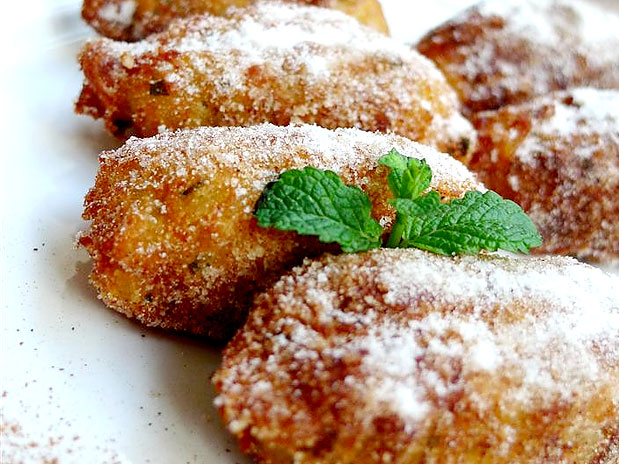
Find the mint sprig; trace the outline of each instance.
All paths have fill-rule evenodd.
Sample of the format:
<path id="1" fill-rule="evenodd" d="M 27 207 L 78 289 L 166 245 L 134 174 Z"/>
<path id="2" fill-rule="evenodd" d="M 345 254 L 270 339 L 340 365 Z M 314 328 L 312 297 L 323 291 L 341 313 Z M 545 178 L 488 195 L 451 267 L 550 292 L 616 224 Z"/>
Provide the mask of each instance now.
<path id="1" fill-rule="evenodd" d="M 431 185 L 432 171 L 424 159 L 420 160 L 413 158 L 408 158 L 403 156 L 394 148 L 386 155 L 379 160 L 379 163 L 388 167 L 391 169 L 388 179 L 388 184 L 395 198 L 403 198 L 412 199 L 416 198 Z"/>
<path id="2" fill-rule="evenodd" d="M 387 182 L 395 198 L 390 201 L 398 213 L 386 246 L 404 248 L 414 247 L 445 255 L 466 253 L 470 254 L 501 249 L 508 251 L 528 253 L 531 248 L 541 245 L 541 238 L 531 220 L 517 204 L 491 191 L 484 193 L 473 191 L 465 193 L 464 198 L 443 202 L 435 190 L 422 195 L 431 185 L 432 171 L 425 161 L 404 157 L 394 149 L 378 161 L 391 169 Z M 305 235 L 317 235 L 322 242 L 338 242 L 345 252 L 364 251 L 381 246 L 382 228 L 371 215 L 371 204 L 367 195 L 359 188 L 345 185 L 335 173 L 309 167 L 302 170 L 285 171 L 264 193 L 256 208 L 255 215 L 261 227 L 274 227 L 280 230 L 293 230 Z"/>
<path id="3" fill-rule="evenodd" d="M 464 253 L 475 254 L 482 250 L 491 251 L 502 249 L 507 251 L 528 253 L 530 248 L 541 245 L 541 239 L 530 219 L 516 203 L 502 198 L 493 191 L 482 192 L 470 191 L 461 199 L 455 199 L 447 203 L 441 203 L 438 192 L 431 192 L 414 200 L 404 199 L 395 199 L 393 204 L 398 213 L 398 218 L 403 225 L 402 235 L 397 246 L 403 248 L 415 247 L 440 254 L 448 255 Z"/>
<path id="4" fill-rule="evenodd" d="M 344 252 L 353 252 L 364 251 L 381 246 L 382 227 L 371 215 L 371 204 L 368 195 L 358 187 L 346 186 L 333 171 L 324 171 L 311 167 L 307 167 L 302 170 L 290 170 L 283 173 L 278 180 L 265 191 L 256 209 L 255 215 L 260 227 L 274 227 L 280 230 L 295 231 L 303 235 L 317 235 L 320 241 L 327 243 L 338 242 Z"/>

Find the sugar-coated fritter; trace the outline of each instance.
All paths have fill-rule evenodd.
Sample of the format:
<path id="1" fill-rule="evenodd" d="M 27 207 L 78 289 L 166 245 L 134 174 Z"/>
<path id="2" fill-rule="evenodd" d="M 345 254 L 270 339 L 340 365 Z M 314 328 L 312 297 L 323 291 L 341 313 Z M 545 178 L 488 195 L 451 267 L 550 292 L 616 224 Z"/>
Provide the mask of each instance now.
<path id="1" fill-rule="evenodd" d="M 619 261 L 619 91 L 581 88 L 552 94 L 518 105 L 506 106 L 497 111 L 477 113 L 473 121 L 479 132 L 480 143 L 478 152 L 472 157 L 469 167 L 476 172 L 487 187 L 520 204 L 537 226 L 544 239 L 544 244 L 533 252 L 566 254 L 597 262 Z"/>
<path id="2" fill-rule="evenodd" d="M 226 17 L 202 16 L 179 20 L 164 32 L 133 44 L 101 39 L 88 43 L 82 51 L 80 61 L 85 77 L 85 83 L 77 105 L 78 112 L 104 118 L 108 129 L 117 135 L 151 136 L 164 129 L 201 126 L 246 126 L 267 122 L 279 125 L 294 123 L 314 123 L 327 128 L 354 127 L 370 131 L 391 131 L 450 153 L 464 156 L 475 147 L 475 134 L 470 124 L 459 114 L 457 97 L 438 70 L 429 60 L 389 38 L 362 26 L 355 20 L 338 11 L 305 6 L 269 2 L 231 11 Z"/>
<path id="3" fill-rule="evenodd" d="M 268 124 L 247 128 L 202 128 L 165 133 L 148 139 L 132 138 L 116 152 L 106 152 L 100 158 L 101 165 L 94 187 L 86 196 L 84 218 L 91 221 L 90 229 L 82 234 L 78 242 L 88 250 L 93 262 L 91 280 L 103 301 L 112 308 L 149 325 L 207 335 L 215 339 L 227 339 L 243 321 L 255 291 L 264 289 L 284 272 L 307 256 L 314 256 L 327 250 L 338 251 L 337 247 L 320 243 L 314 238 L 257 226 L 252 213 L 267 183 L 275 180 L 283 170 L 308 166 L 335 171 L 346 183 L 358 185 L 370 195 L 376 217 L 387 229 L 395 213 L 387 201 L 391 197 L 386 182 L 387 168 L 377 166 L 377 161 L 394 147 L 407 156 L 427 159 L 433 173 L 432 188 L 447 198 L 461 197 L 468 190 L 483 188 L 463 165 L 449 156 L 401 137 L 369 133 L 354 129 L 329 130 L 313 126 L 281 127 Z"/>
<path id="4" fill-rule="evenodd" d="M 614 464 L 619 440 L 619 328 L 618 278 L 566 257 L 526 258 L 487 256 L 445 257 L 413 249 L 381 249 L 366 253 L 324 257 L 295 269 L 257 299 L 247 321 L 226 348 L 222 365 L 213 378 L 219 394 L 215 401 L 229 430 L 238 438 L 242 449 L 261 463 L 275 464 L 466 463 L 519 464 Z"/>
<path id="5" fill-rule="evenodd" d="M 619 15 L 589 3 L 576 0 L 485 0 L 428 33 L 419 43 L 417 49 L 435 62 L 455 89 L 469 112 L 495 109 L 507 104 L 518 103 L 549 92 L 580 86 L 619 89 Z"/>
<path id="6" fill-rule="evenodd" d="M 133 41 L 142 39 L 151 34 L 162 31 L 175 19 L 206 13 L 216 15 L 222 15 L 231 7 L 243 7 L 255 2 L 257 0 L 84 0 L 82 11 L 83 18 L 102 35 L 116 40 Z M 379 0 L 281 0 L 294 3 L 311 5 L 339 10 L 355 18 L 364 24 L 384 33 L 388 33 L 388 29 Z"/>

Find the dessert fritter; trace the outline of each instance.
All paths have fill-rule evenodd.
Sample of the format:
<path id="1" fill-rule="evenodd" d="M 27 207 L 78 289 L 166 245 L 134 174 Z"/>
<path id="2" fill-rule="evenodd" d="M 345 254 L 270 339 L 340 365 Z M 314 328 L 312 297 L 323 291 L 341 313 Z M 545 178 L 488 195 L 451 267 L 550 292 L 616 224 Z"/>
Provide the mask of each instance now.
<path id="1" fill-rule="evenodd" d="M 226 17 L 202 16 L 178 20 L 167 31 L 132 44 L 103 39 L 92 41 L 81 52 L 80 61 L 86 79 L 77 106 L 77 112 L 103 118 L 110 132 L 122 137 L 132 134 L 142 137 L 153 135 L 165 129 L 202 126 L 246 126 L 267 122 L 279 125 L 294 123 L 313 123 L 327 128 L 354 127 L 370 131 L 394 132 L 457 156 L 467 156 L 475 147 L 475 135 L 471 125 L 459 114 L 457 97 L 438 70 L 429 60 L 389 38 L 368 29 L 341 12 L 322 8 L 267 2 L 231 11 Z"/>
<path id="2" fill-rule="evenodd" d="M 499 110 L 483 112 L 476 115 L 473 121 L 479 133 L 480 145 L 469 166 L 489 188 L 521 205 L 536 225 L 544 239 L 544 244 L 533 252 L 565 254 L 596 262 L 619 262 L 619 91 L 580 88 L 568 91 L 558 92 L 518 105 L 505 106 Z"/>
<path id="3" fill-rule="evenodd" d="M 619 89 L 619 15 L 607 9 L 577 0 L 486 0 L 477 4 L 451 20 L 429 32 L 417 45 L 417 49 L 435 62 L 458 93 L 469 113 L 498 108 L 507 104 L 518 103 L 549 92 L 580 86 Z"/>
<path id="4" fill-rule="evenodd" d="M 246 323 L 225 349 L 223 364 L 213 378 L 219 394 L 215 401 L 229 430 L 239 439 L 240 446 L 260 463 L 333 464 L 399 463 L 588 464 L 614 463 L 619 442 L 619 305 L 616 293 L 618 278 L 566 257 L 512 258 L 495 255 L 444 257 L 413 249 L 380 249 L 365 253 L 323 257 L 295 269 L 257 299 Z"/>
<path id="5" fill-rule="evenodd" d="M 388 201 L 391 196 L 387 183 L 388 168 L 378 165 L 378 160 L 393 148 L 406 156 L 426 159 L 433 172 L 432 188 L 446 198 L 462 197 L 467 190 L 485 190 L 470 171 L 452 157 L 398 136 L 369 133 L 354 129 L 329 130 L 309 125 L 283 127 L 267 124 L 246 128 L 201 128 L 167 132 L 148 139 L 132 138 L 116 152 L 104 152 L 100 158 L 100 169 L 94 186 L 86 196 L 83 218 L 90 221 L 90 228 L 81 234 L 79 242 L 90 254 L 93 264 L 90 280 L 106 305 L 148 325 L 206 335 L 214 339 L 228 339 L 243 321 L 254 294 L 272 284 L 284 271 L 301 262 L 304 257 L 340 249 L 335 246 L 320 243 L 315 238 L 259 227 L 253 215 L 255 206 L 268 183 L 276 180 L 283 170 L 308 166 L 332 170 L 346 183 L 359 186 L 370 196 L 375 217 L 388 231 L 395 214 Z"/>
<path id="6" fill-rule="evenodd" d="M 140 40 L 153 33 L 162 32 L 174 19 L 206 13 L 216 15 L 222 15 L 231 7 L 243 7 L 253 3 L 257 0 L 84 0 L 82 11 L 83 19 L 103 35 L 116 40 L 131 41 Z M 355 18 L 364 24 L 388 35 L 388 29 L 379 0 L 282 0 L 294 3 L 312 5 L 339 10 Z"/>

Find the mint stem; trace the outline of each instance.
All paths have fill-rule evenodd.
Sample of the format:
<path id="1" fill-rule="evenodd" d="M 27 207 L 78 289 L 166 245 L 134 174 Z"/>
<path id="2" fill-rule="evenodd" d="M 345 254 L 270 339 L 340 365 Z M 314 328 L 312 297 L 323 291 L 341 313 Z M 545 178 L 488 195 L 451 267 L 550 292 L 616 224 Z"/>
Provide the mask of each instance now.
<path id="1" fill-rule="evenodd" d="M 398 213 L 388 241 L 385 247 L 392 248 L 397 248 L 399 245 L 404 231 L 405 225 L 401 219 L 401 217 Z"/>

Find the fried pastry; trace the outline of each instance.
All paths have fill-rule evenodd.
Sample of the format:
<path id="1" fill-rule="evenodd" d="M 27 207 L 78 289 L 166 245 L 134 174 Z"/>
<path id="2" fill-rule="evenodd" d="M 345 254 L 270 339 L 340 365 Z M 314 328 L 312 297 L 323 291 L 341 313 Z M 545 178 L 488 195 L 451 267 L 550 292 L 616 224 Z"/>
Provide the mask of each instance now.
<path id="1" fill-rule="evenodd" d="M 309 125 L 283 127 L 267 124 L 248 128 L 201 128 L 164 133 L 149 139 L 132 138 L 117 151 L 102 154 L 94 188 L 86 195 L 83 217 L 91 222 L 90 229 L 80 235 L 79 243 L 87 249 L 94 263 L 90 279 L 105 304 L 148 325 L 206 335 L 214 339 L 228 339 L 241 324 L 255 292 L 273 283 L 284 271 L 301 262 L 304 257 L 340 249 L 318 242 L 315 238 L 258 227 L 252 212 L 265 187 L 285 170 L 310 166 L 334 171 L 348 184 L 360 186 L 370 196 L 375 216 L 387 230 L 395 213 L 387 200 L 391 198 L 386 181 L 388 169 L 376 162 L 394 147 L 406 156 L 426 159 L 434 175 L 431 187 L 447 198 L 462 197 L 467 190 L 484 188 L 463 165 L 449 156 L 401 137 L 369 133 L 354 129 L 329 130 Z"/>
<path id="2" fill-rule="evenodd" d="M 619 91 L 579 88 L 538 98 L 526 103 L 504 107 L 499 110 L 478 113 L 473 120 L 479 133 L 480 145 L 469 166 L 488 187 L 521 205 L 536 225 L 544 239 L 542 247 L 535 249 L 536 253 L 566 254 L 597 262 L 619 262 Z"/>
<path id="3" fill-rule="evenodd" d="M 96 0 L 84 0 L 82 11 L 83 19 L 104 36 L 117 40 L 130 41 L 140 40 L 153 33 L 163 31 L 175 19 L 206 13 L 216 15 L 222 15 L 231 7 L 242 7 L 252 4 L 256 0 Z M 355 18 L 362 23 L 388 35 L 388 27 L 378 0 L 281 0 L 295 3 L 312 5 L 339 10 Z"/>
<path id="4" fill-rule="evenodd" d="M 511 258 L 494 255 L 445 257 L 414 249 L 377 249 L 366 253 L 324 257 L 295 269 L 257 299 L 245 325 L 224 350 L 223 364 L 213 378 L 219 394 L 215 401 L 229 430 L 239 439 L 241 448 L 261 463 L 332 464 L 362 464 L 379 463 L 610 464 L 619 443 L 619 310 L 618 278 L 567 257 Z"/>
<path id="5" fill-rule="evenodd" d="M 415 52 L 381 34 L 371 31 L 339 11 L 268 2 L 233 11 L 226 17 L 204 16 L 179 20 L 165 32 L 132 44 L 103 39 L 88 43 L 82 51 L 80 60 L 85 76 L 85 83 L 77 105 L 78 112 L 104 118 L 108 130 L 121 137 L 132 133 L 141 137 L 153 135 L 164 129 L 201 126 L 246 126 L 267 122 L 282 125 L 293 123 L 314 123 L 327 128 L 354 127 L 370 131 L 391 131 L 458 156 L 466 156 L 475 146 L 475 134 L 469 123 L 459 113 L 456 95 L 433 64 Z"/>
<path id="6" fill-rule="evenodd" d="M 458 93 L 469 113 L 498 108 L 504 105 L 518 103 L 549 92 L 580 86 L 619 89 L 619 15 L 586 2 L 558 0 L 488 0 L 479 3 L 458 16 L 428 33 L 417 45 L 417 49 L 435 62 Z"/>

